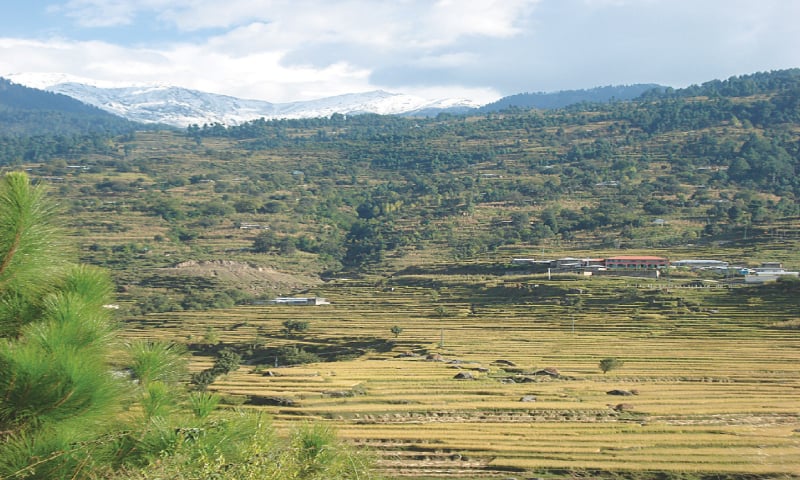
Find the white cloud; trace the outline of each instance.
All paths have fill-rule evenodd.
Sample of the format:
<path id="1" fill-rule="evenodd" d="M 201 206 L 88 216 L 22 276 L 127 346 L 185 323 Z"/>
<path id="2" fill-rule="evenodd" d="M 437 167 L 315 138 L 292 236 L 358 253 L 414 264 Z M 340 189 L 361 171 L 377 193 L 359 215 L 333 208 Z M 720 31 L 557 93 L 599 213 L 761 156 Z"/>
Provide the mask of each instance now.
<path id="1" fill-rule="evenodd" d="M 540 1 L 532 0 L 440 0 L 431 11 L 427 27 L 430 32 L 437 32 L 438 40 L 450 43 L 463 36 L 484 36 L 494 38 L 507 38 L 522 33 L 525 18 L 532 13 L 534 6 Z"/>
<path id="2" fill-rule="evenodd" d="M 407 45 L 439 45 L 451 43 L 460 37 L 470 35 L 505 38 L 520 33 L 519 21 L 541 0 L 441 0 L 434 2 L 427 0 L 385 1 L 363 0 L 225 0 L 70 0 L 50 9 L 64 14 L 84 27 L 130 24 L 138 14 L 153 16 L 183 31 L 193 31 L 207 29 L 223 29 L 260 22 L 274 24 L 279 32 L 288 36 L 287 41 L 305 40 L 315 42 L 347 42 L 376 45 L 403 42 Z"/>
<path id="3" fill-rule="evenodd" d="M 453 53 L 448 53 L 433 55 L 428 55 L 411 61 L 410 63 L 416 66 L 426 68 L 446 68 L 466 66 L 479 64 L 481 59 L 480 55 L 470 52 L 457 52 Z"/>
<path id="4" fill-rule="evenodd" d="M 63 40 L 38 41 L 0 38 L 0 69 L 13 64 L 13 69 L 0 71 L 0 75 L 25 72 L 63 72 L 115 85 L 151 83 L 172 84 L 222 94 L 280 102 L 318 98 L 325 96 L 375 89 L 368 81 L 369 70 L 357 68 L 344 62 L 339 62 L 320 68 L 309 66 L 286 66 L 281 63 L 283 51 L 256 51 L 231 54 L 214 46 L 205 45 L 177 44 L 161 50 L 138 48 L 127 48 L 103 42 L 79 42 Z"/>
<path id="5" fill-rule="evenodd" d="M 68 17 L 73 19 L 78 26 L 89 27 L 107 27 L 130 24 L 135 16 L 137 8 L 134 2 L 127 2 L 124 0 L 71 0 L 62 5 L 51 5 L 48 9 L 49 12 L 55 14 L 62 13 Z"/>
<path id="6" fill-rule="evenodd" d="M 70 0 L 56 8 L 82 26 L 134 25 L 147 16 L 183 32 L 199 32 L 215 28 L 214 36 L 191 44 L 176 42 L 148 49 L 121 46 L 107 45 L 72 42 L 67 45 L 70 52 L 80 52 L 87 60 L 70 70 L 77 74 L 141 82 L 148 78 L 218 92 L 281 101 L 312 98 L 316 96 L 392 87 L 370 84 L 370 76 L 377 67 L 403 64 L 441 69 L 480 64 L 481 56 L 457 48 L 463 38 L 509 39 L 523 31 L 526 19 L 539 0 L 409 0 L 396 2 L 363 0 L 321 1 L 317 0 L 116 0 Z M 468 87 L 486 95 L 487 87 Z"/>
<path id="7" fill-rule="evenodd" d="M 248 98 L 255 98 L 275 102 L 302 100 L 372 89 L 368 82 L 369 71 L 358 69 L 344 62 L 332 64 L 321 68 L 316 68 L 309 66 L 286 66 L 281 63 L 283 52 L 278 51 L 262 52 L 257 51 L 230 55 L 216 48 L 207 48 L 203 46 L 181 45 L 164 54 L 176 70 L 175 77 L 182 77 L 181 85 L 202 90 Z"/>
<path id="8" fill-rule="evenodd" d="M 132 83 L 167 83 L 219 93 L 278 102 L 309 99 L 344 93 L 380 89 L 434 98 L 457 95 L 494 99 L 499 94 L 579 88 L 621 83 L 654 82 L 677 86 L 761 70 L 800 66 L 800 35 L 795 22 L 800 16 L 800 2 L 771 0 L 554 0 L 63 0 L 51 10 L 51 16 L 72 21 L 72 26 L 47 31 L 78 31 L 81 37 L 108 40 L 82 41 L 60 37 L 39 40 L 0 38 L 0 75 L 16 72 L 63 72 L 101 80 Z M 156 38 L 143 37 L 120 40 L 138 32 L 154 32 Z"/>

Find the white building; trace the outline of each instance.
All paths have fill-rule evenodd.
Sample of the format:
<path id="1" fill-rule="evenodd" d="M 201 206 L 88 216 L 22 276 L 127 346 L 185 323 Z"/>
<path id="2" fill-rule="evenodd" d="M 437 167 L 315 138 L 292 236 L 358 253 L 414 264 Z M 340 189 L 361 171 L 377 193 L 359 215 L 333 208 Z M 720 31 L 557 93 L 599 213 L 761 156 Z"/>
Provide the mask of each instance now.
<path id="1" fill-rule="evenodd" d="M 324 305 L 331 304 L 325 298 L 321 297 L 278 297 L 270 301 L 270 304 L 293 305 Z"/>
<path id="2" fill-rule="evenodd" d="M 765 262 L 758 268 L 754 269 L 753 273 L 747 274 L 745 276 L 745 283 L 763 283 L 775 281 L 782 277 L 796 277 L 800 276 L 800 272 L 794 271 L 786 271 L 779 262 Z"/>
<path id="3" fill-rule="evenodd" d="M 686 259 L 684 260 L 679 260 L 671 262 L 671 266 L 676 267 L 687 267 L 694 270 L 705 269 L 717 269 L 728 268 L 728 262 L 718 260 L 704 259 Z"/>

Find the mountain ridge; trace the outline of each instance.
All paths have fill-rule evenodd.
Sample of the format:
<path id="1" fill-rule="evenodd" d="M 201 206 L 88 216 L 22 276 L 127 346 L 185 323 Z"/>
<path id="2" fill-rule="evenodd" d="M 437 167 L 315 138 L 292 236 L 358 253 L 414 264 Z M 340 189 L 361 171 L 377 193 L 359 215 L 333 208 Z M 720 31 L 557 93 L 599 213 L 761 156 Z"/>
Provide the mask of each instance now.
<path id="1" fill-rule="evenodd" d="M 632 99 L 651 89 L 661 87 L 655 84 L 599 87 L 592 89 L 530 94 L 525 93 L 508 96 L 486 105 L 463 98 L 443 98 L 431 100 L 411 95 L 380 90 L 345 94 L 311 100 L 276 103 L 263 100 L 247 99 L 162 84 L 121 85 L 58 73 L 38 74 L 20 73 L 8 75 L 11 80 L 27 86 L 65 95 L 129 120 L 146 124 L 163 124 L 183 128 L 193 125 L 218 124 L 233 126 L 257 119 L 295 119 L 328 117 L 333 114 L 355 115 L 368 113 L 386 115 L 419 116 L 435 116 L 441 113 L 460 114 L 473 112 L 482 113 L 499 111 L 514 106 L 521 108 L 560 108 L 573 103 Z"/>
<path id="2" fill-rule="evenodd" d="M 497 111 L 508 108 L 526 108 L 551 109 L 562 108 L 583 102 L 596 103 L 605 103 L 617 101 L 633 100 L 650 91 L 663 91 L 666 87 L 656 84 L 632 84 L 630 85 L 613 85 L 575 90 L 564 90 L 553 92 L 521 93 L 504 97 L 494 102 L 482 106 L 479 110 L 483 112 Z"/>
<path id="3" fill-rule="evenodd" d="M 85 103 L 130 120 L 142 123 L 161 123 L 182 128 L 195 124 L 213 124 L 236 125 L 259 118 L 272 119 L 293 119 L 326 117 L 336 113 L 347 115 L 369 113 L 388 115 L 413 115 L 423 111 L 435 114 L 441 112 L 459 113 L 475 109 L 481 105 L 466 99 L 446 99 L 429 100 L 411 95 L 387 92 L 382 90 L 346 94 L 310 100 L 280 103 L 241 98 L 167 85 L 101 86 L 88 80 L 57 74 L 49 74 L 39 77 L 29 74 L 15 74 L 9 76 L 12 81 L 23 82 L 49 92 L 63 94 Z"/>
<path id="4" fill-rule="evenodd" d="M 734 96 L 748 94 L 767 88 L 788 89 L 795 85 L 800 69 L 789 69 L 780 71 L 755 73 L 722 80 L 714 80 L 680 89 L 674 89 L 656 84 L 639 84 L 595 87 L 590 89 L 514 94 L 484 105 L 464 98 L 445 98 L 430 100 L 410 95 L 379 90 L 345 94 L 317 99 L 280 103 L 229 96 L 163 84 L 120 85 L 58 73 L 22 73 L 7 75 L 10 81 L 27 87 L 65 96 L 57 104 L 65 98 L 71 98 L 126 120 L 145 125 L 185 128 L 194 125 L 214 125 L 235 126 L 255 120 L 322 118 L 335 114 L 350 115 L 367 114 L 431 117 L 442 113 L 461 114 L 498 112 L 509 109 L 555 109 L 583 103 L 605 103 L 617 101 L 650 100 L 680 96 L 708 95 Z"/>

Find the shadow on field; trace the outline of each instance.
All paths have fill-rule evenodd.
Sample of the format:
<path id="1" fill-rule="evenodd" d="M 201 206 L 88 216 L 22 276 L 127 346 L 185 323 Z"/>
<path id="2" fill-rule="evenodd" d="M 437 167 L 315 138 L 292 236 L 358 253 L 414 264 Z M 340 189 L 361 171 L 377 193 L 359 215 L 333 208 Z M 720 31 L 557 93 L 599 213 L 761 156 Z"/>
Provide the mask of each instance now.
<path id="1" fill-rule="evenodd" d="M 322 340 L 316 339 L 306 339 L 298 337 L 296 343 L 271 346 L 238 345 L 221 343 L 212 345 L 206 344 L 189 344 L 189 350 L 196 354 L 207 356 L 216 356 L 224 349 L 232 350 L 241 355 L 243 364 L 256 365 L 271 365 L 278 366 L 297 365 L 309 363 L 342 361 L 358 358 L 369 353 L 383 353 L 391 351 L 396 345 L 395 341 L 377 337 L 348 337 Z"/>

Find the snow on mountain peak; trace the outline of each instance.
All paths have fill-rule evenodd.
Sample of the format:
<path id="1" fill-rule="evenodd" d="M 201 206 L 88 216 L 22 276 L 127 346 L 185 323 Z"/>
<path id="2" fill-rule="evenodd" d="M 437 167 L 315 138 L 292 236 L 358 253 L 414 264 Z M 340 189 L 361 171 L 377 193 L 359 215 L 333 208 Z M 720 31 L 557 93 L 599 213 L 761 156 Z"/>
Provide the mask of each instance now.
<path id="1" fill-rule="evenodd" d="M 434 113 L 438 111 L 463 111 L 481 106 L 474 102 L 462 99 L 441 99 L 433 101 L 411 95 L 387 92 L 382 90 L 333 96 L 315 100 L 280 103 L 243 99 L 172 86 L 151 84 L 125 85 L 96 81 L 65 74 L 19 73 L 6 76 L 11 81 L 24 85 L 66 95 L 133 121 L 145 123 L 163 123 L 183 128 L 192 124 L 206 124 L 217 123 L 233 125 L 260 118 L 270 119 L 289 118 L 310 118 L 327 117 L 335 113 L 346 114 L 373 113 L 387 115 L 400 115 L 418 112 Z"/>

